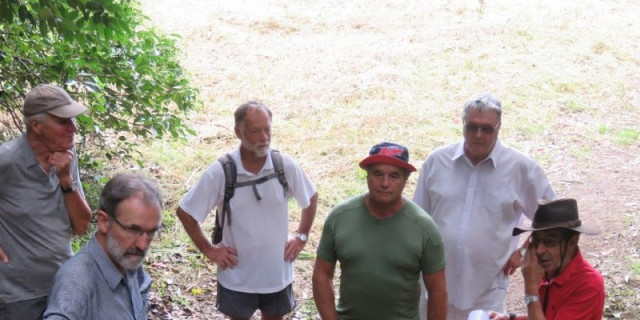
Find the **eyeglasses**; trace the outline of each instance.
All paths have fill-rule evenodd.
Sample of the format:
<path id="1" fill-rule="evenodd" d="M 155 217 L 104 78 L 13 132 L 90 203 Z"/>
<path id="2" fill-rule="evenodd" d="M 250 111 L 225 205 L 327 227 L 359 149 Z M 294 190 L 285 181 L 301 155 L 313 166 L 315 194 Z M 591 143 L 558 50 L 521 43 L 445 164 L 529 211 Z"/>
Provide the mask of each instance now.
<path id="1" fill-rule="evenodd" d="M 479 130 L 483 133 L 489 135 L 489 134 L 493 134 L 498 128 L 500 124 L 501 123 L 499 123 L 494 126 L 486 125 L 480 126 L 476 124 L 466 124 L 465 123 L 464 128 L 467 133 L 471 133 L 474 134 L 478 132 Z"/>
<path id="2" fill-rule="evenodd" d="M 115 216 L 110 216 L 119 226 L 129 234 L 138 238 L 145 234 L 146 234 L 149 240 L 152 240 L 156 235 L 162 231 L 162 226 L 159 226 L 161 227 L 150 230 L 144 230 L 136 226 L 132 227 L 133 226 L 126 226 L 121 223 Z"/>
<path id="3" fill-rule="evenodd" d="M 541 239 L 537 237 L 533 236 L 529 238 L 530 245 L 534 247 L 537 247 L 541 242 L 545 247 L 550 248 L 559 246 L 563 239 L 557 238 L 549 238 Z"/>

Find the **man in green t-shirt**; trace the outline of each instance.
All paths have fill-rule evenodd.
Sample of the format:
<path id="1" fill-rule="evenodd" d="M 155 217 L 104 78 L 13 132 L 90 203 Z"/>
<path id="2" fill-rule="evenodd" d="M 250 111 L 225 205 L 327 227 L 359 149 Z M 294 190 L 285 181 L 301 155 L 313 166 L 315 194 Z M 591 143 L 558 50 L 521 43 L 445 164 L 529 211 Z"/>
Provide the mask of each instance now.
<path id="1" fill-rule="evenodd" d="M 434 222 L 418 205 L 401 196 L 409 175 L 417 170 L 408 162 L 409 156 L 407 148 L 398 144 L 383 142 L 372 147 L 368 157 L 360 162 L 360 167 L 367 171 L 368 193 L 348 199 L 335 207 L 325 221 L 313 273 L 313 290 L 315 302 L 322 319 L 327 320 L 341 319 L 394 320 L 408 319 L 419 320 L 419 304 L 420 288 L 418 280 L 421 275 L 429 295 L 428 320 L 446 319 L 447 297 L 445 279 L 445 265 L 442 239 Z M 338 303 L 336 307 L 333 278 L 337 261 L 341 269 Z"/>

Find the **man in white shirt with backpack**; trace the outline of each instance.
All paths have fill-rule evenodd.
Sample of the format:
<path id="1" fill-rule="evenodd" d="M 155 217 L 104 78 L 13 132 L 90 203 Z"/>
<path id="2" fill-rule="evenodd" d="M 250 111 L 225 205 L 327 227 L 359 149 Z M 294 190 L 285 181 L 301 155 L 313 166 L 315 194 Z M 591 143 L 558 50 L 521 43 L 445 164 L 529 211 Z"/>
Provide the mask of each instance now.
<path id="1" fill-rule="evenodd" d="M 216 161 L 205 171 L 200 179 L 181 200 L 177 213 L 186 231 L 198 249 L 210 260 L 218 265 L 218 282 L 217 309 L 232 319 L 250 319 L 257 309 L 261 310 L 262 320 L 280 320 L 295 307 L 292 288 L 293 276 L 293 262 L 305 245 L 315 216 L 318 196 L 315 187 L 297 163 L 289 156 L 270 149 L 272 111 L 260 101 L 249 101 L 239 106 L 235 113 L 235 134 L 241 142 L 239 148 Z M 299 225 L 293 236 L 289 236 L 288 200 L 292 196 L 302 209 Z M 218 210 L 214 245 L 206 236 L 200 225 L 215 206 Z"/>

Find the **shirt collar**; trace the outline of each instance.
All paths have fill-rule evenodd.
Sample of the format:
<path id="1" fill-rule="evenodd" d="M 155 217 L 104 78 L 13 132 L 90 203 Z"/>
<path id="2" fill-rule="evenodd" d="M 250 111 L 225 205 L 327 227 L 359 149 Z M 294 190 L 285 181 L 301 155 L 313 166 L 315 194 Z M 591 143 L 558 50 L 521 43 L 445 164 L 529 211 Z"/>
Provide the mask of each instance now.
<path id="1" fill-rule="evenodd" d="M 575 273 L 580 267 L 584 262 L 584 260 L 579 249 L 578 248 L 576 254 L 564 270 L 562 270 L 558 276 L 552 279 L 550 283 L 552 284 L 554 283 L 559 286 L 562 286 L 569 281 Z"/>
<path id="2" fill-rule="evenodd" d="M 499 156 L 501 152 L 504 147 L 499 139 L 497 139 L 495 144 L 492 150 L 487 158 L 481 161 L 478 165 L 482 164 L 486 162 L 490 162 L 495 169 L 498 165 Z M 458 159 L 463 159 L 472 166 L 473 166 L 468 158 L 464 154 L 464 150 L 465 140 L 459 143 L 451 159 L 453 161 L 460 160 Z"/>
<path id="3" fill-rule="evenodd" d="M 27 168 L 37 165 L 39 165 L 32 147 L 31 146 L 28 141 L 27 134 L 25 133 L 19 137 L 18 141 L 20 156 L 22 158 L 23 162 Z"/>
<path id="4" fill-rule="evenodd" d="M 85 249 L 88 251 L 88 252 L 94 259 L 97 265 L 101 272 L 103 277 L 109 286 L 111 290 L 115 290 L 115 289 L 123 279 L 123 275 L 119 271 L 98 242 L 96 238 L 95 232 Z"/>
<path id="5" fill-rule="evenodd" d="M 234 161 L 237 165 L 236 166 L 237 174 L 241 174 L 251 176 L 256 176 L 256 175 L 248 171 L 243 167 L 240 156 L 240 149 L 238 148 L 233 153 L 232 151 L 231 156 Z M 264 170 L 273 169 L 274 169 L 274 167 L 271 158 L 271 149 L 269 148 L 266 156 L 267 158 L 265 163 L 260 171 L 257 175 L 260 175 Z"/>

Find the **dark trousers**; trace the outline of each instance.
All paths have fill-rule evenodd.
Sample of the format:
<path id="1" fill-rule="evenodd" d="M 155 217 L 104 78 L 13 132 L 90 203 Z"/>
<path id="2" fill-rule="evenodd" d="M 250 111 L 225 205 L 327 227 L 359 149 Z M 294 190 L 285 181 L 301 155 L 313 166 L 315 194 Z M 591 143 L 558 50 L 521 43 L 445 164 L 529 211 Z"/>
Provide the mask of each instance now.
<path id="1" fill-rule="evenodd" d="M 41 320 L 47 303 L 47 296 L 39 298 L 9 303 L 0 303 L 0 320 Z"/>

